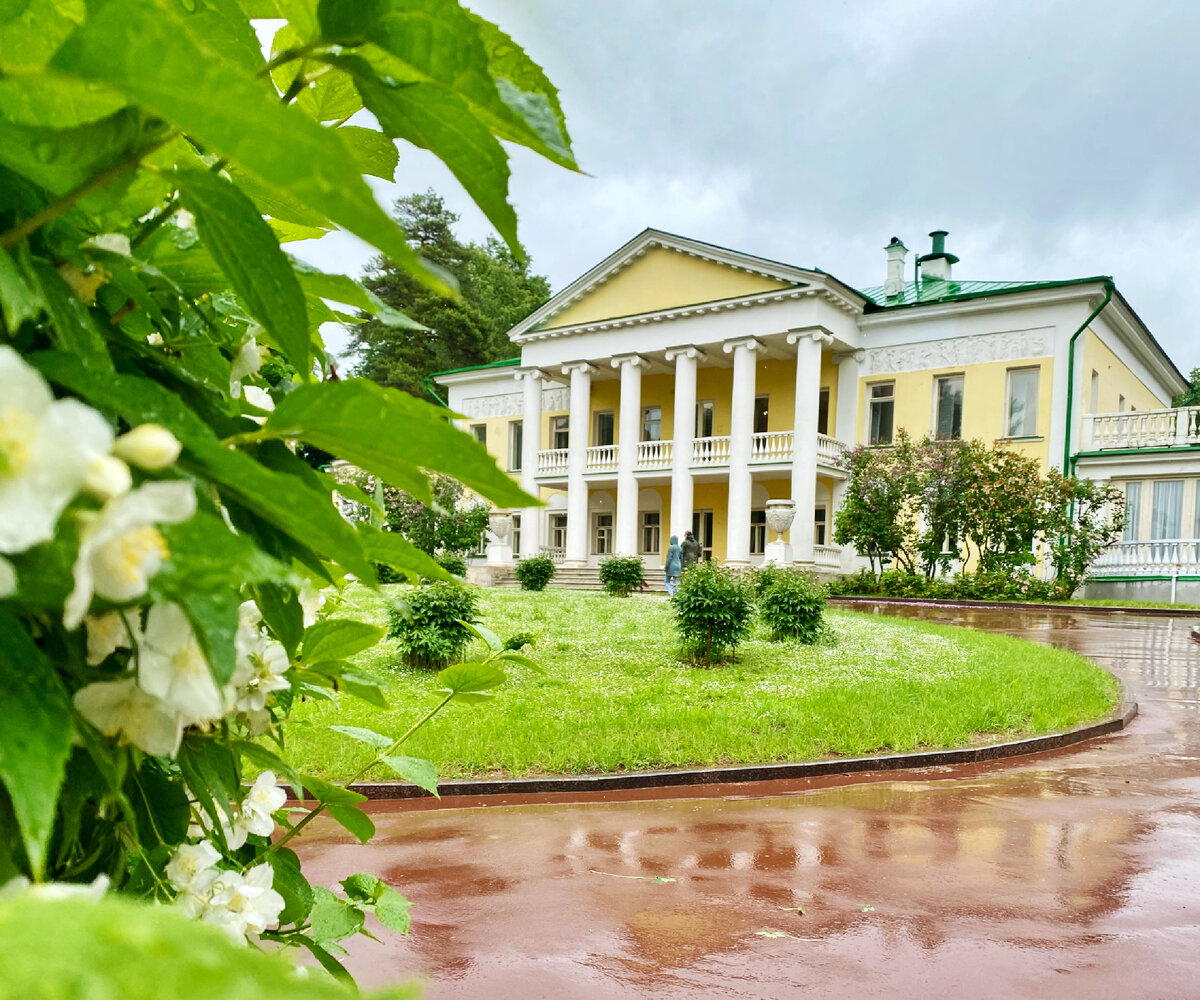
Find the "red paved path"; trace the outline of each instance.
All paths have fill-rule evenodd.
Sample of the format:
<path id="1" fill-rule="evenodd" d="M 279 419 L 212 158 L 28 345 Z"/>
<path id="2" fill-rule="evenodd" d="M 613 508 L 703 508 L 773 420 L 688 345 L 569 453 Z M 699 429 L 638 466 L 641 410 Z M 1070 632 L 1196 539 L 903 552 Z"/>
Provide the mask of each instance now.
<path id="1" fill-rule="evenodd" d="M 687 788 L 663 800 L 501 805 L 432 809 L 389 803 L 375 808 L 379 834 L 366 850 L 321 820 L 299 846 L 310 879 L 329 884 L 355 870 L 378 872 L 416 902 L 412 936 L 354 941 L 348 965 L 364 985 L 424 977 L 429 1000 L 456 998 L 855 998 L 1200 998 L 1200 724 L 1197 719 L 1200 645 L 1187 641 L 1187 621 L 1052 612 L 964 611 L 918 608 L 904 613 L 1017 634 L 1077 650 L 1107 665 L 1129 685 L 1142 710 L 1128 731 L 1078 749 L 953 772 L 938 768 L 813 784 L 724 786 L 708 799 Z"/>

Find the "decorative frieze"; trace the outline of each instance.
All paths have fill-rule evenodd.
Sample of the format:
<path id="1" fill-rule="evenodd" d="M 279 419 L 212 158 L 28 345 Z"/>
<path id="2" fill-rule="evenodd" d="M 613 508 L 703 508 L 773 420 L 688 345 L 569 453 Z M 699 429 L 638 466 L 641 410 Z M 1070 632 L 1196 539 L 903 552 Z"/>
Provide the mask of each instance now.
<path id="1" fill-rule="evenodd" d="M 523 395 L 517 392 L 465 398 L 456 408 L 466 416 L 477 419 L 523 416 Z M 542 389 L 542 412 L 567 410 L 569 406 L 569 389 L 563 386 Z"/>
<path id="2" fill-rule="evenodd" d="M 1019 360 L 1044 356 L 1052 353 L 1051 342 L 1052 327 L 944 339 L 887 347 L 868 348 L 866 352 L 864 375 L 875 375 L 918 370 L 951 368 L 989 362 Z"/>

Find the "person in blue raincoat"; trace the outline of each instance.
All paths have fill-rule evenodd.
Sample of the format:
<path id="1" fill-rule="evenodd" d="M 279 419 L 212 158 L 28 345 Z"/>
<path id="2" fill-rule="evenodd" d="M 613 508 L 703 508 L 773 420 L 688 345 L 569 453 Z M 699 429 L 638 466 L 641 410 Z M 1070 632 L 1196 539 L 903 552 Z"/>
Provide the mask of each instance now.
<path id="1" fill-rule="evenodd" d="M 664 582 L 669 595 L 674 595 L 678 587 L 679 578 L 682 572 L 682 566 L 683 554 L 676 535 L 671 535 L 664 568 Z"/>

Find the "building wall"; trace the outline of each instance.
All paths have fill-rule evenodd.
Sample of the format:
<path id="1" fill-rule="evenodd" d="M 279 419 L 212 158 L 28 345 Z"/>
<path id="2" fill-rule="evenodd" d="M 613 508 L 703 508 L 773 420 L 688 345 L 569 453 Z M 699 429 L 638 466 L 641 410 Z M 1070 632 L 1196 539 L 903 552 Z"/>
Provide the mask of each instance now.
<path id="1" fill-rule="evenodd" d="M 659 248 L 647 252 L 622 271 L 544 324 L 545 328 L 555 328 L 754 294 L 788 287 L 788 283 Z"/>
<path id="2" fill-rule="evenodd" d="M 1118 412 L 1121 408 L 1121 397 L 1124 397 L 1124 409 L 1144 410 L 1170 407 L 1170 399 L 1155 393 L 1135 374 L 1127 364 L 1112 351 L 1092 329 L 1088 329 L 1083 336 L 1083 375 L 1080 386 L 1076 387 L 1077 399 L 1082 405 L 1076 408 L 1079 413 L 1105 413 Z M 1092 404 L 1092 372 L 1097 374 L 1097 400 Z"/>

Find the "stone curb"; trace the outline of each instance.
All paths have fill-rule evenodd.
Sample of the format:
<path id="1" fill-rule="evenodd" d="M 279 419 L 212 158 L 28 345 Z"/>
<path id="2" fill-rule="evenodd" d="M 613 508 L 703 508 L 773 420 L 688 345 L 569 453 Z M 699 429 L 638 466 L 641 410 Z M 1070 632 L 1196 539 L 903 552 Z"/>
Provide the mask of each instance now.
<path id="1" fill-rule="evenodd" d="M 1120 614 L 1156 617 L 1181 617 L 1200 618 L 1200 610 L 1164 607 L 1160 608 L 1142 608 L 1118 606 L 1099 606 L 1044 603 L 896 597 L 860 595 L 840 595 L 828 597 L 830 603 L 853 605 L 858 604 L 886 604 L 954 608 L 975 608 L 1003 610 L 1058 612 L 1070 612 L 1080 614 Z"/>
<path id="2" fill-rule="evenodd" d="M 1115 712 L 1100 722 L 1020 740 L 979 747 L 868 757 L 702 769 L 670 770 L 539 778 L 450 781 L 438 784 L 441 798 L 514 794 L 602 792 L 620 790 L 801 779 L 836 774 L 847 774 L 981 763 L 1053 750 L 1122 730 L 1135 718 L 1139 708 L 1120 679 L 1121 697 Z M 413 784 L 397 782 L 364 782 L 348 786 L 371 800 L 426 798 L 428 793 Z"/>

